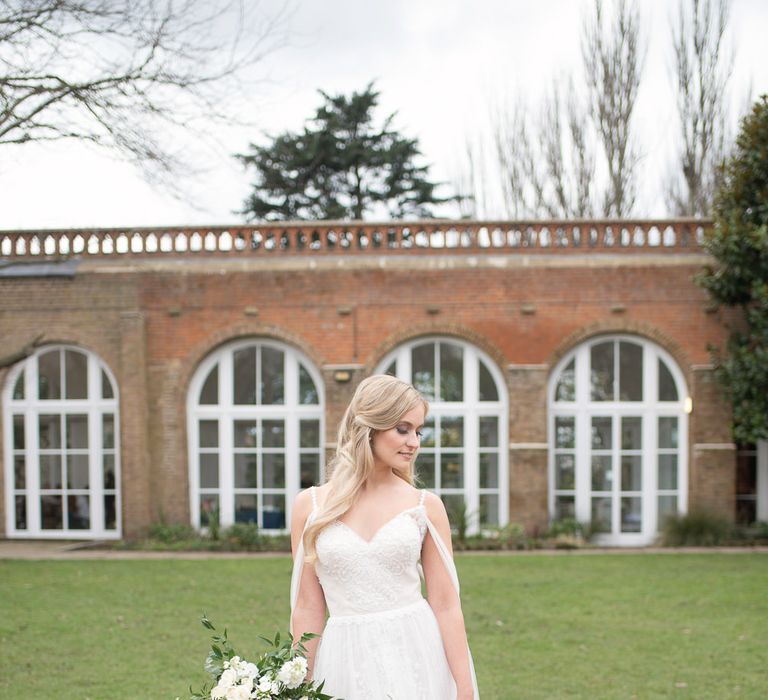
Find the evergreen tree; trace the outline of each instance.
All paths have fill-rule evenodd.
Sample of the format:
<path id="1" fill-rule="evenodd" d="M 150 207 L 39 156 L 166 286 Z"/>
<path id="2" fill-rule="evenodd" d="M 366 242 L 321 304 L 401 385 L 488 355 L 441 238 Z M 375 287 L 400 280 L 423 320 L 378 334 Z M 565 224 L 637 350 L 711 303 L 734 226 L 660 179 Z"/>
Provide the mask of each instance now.
<path id="1" fill-rule="evenodd" d="M 712 234 L 706 239 L 705 248 L 720 264 L 703 272 L 699 280 L 715 302 L 742 310 L 738 326 L 732 330 L 725 355 L 716 354 L 719 375 L 733 403 L 734 435 L 737 441 L 748 443 L 768 438 L 768 96 L 764 95 L 743 120 L 733 156 L 727 161 L 723 181 L 716 195 L 714 211 L 715 223 Z"/>
<path id="2" fill-rule="evenodd" d="M 272 220 L 361 219 L 372 210 L 386 210 L 391 217 L 400 218 L 408 216 L 431 217 L 430 205 L 448 201 L 435 195 L 437 184 L 428 180 L 428 167 L 415 162 L 420 155 L 417 140 L 404 137 L 391 127 L 395 115 L 390 115 L 381 126 L 375 126 L 373 113 L 378 101 L 379 94 L 370 83 L 363 92 L 333 96 L 320 92 L 325 101 L 299 133 L 286 132 L 275 137 L 266 145 L 251 144 L 249 152 L 236 156 L 249 168 L 254 168 L 256 176 L 252 192 L 245 201 L 241 213 L 253 220 Z"/>

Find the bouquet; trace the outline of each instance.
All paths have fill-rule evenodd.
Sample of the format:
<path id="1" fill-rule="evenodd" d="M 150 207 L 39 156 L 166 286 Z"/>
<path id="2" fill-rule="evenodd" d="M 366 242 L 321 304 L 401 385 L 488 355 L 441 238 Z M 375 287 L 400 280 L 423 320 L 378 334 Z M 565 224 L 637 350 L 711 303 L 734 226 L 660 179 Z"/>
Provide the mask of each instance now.
<path id="1" fill-rule="evenodd" d="M 260 636 L 270 648 L 253 663 L 236 655 L 224 629 L 223 635 L 212 635 L 211 651 L 205 661 L 205 670 L 213 677 L 214 684 L 210 688 L 206 685 L 196 693 L 190 688 L 191 700 L 334 700 L 322 691 L 324 682 L 316 683 L 306 679 L 307 665 L 305 642 L 317 636 L 309 633 L 303 635 L 296 645 L 290 633 L 282 642 L 278 632 L 273 640 Z M 204 614 L 201 622 L 206 628 L 215 632 L 215 627 Z"/>

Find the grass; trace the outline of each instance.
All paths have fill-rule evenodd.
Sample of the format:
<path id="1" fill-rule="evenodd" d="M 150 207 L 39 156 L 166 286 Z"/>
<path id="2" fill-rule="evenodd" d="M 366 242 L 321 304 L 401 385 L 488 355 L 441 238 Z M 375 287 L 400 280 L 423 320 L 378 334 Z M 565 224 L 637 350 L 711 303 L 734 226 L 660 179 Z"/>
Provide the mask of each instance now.
<path id="1" fill-rule="evenodd" d="M 658 698 L 713 700 L 765 698 L 768 685 L 768 608 L 768 555 L 756 553 L 736 554 L 457 556 L 466 618 L 483 700 Z M 198 621 L 202 610 L 218 625 L 226 625 L 236 648 L 247 654 L 262 650 L 258 635 L 286 629 L 290 562 L 286 556 L 229 560 L 0 562 L 0 659 L 0 698 L 49 698 L 57 700 L 171 700 L 205 681 L 202 665 L 209 637 Z"/>

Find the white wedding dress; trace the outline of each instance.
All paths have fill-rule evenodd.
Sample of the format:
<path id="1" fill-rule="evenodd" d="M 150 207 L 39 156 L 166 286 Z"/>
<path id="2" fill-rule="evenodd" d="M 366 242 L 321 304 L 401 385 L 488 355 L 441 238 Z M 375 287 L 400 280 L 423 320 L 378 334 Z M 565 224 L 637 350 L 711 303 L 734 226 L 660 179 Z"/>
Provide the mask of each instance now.
<path id="1" fill-rule="evenodd" d="M 315 569 L 324 593 L 330 615 L 320 641 L 315 660 L 313 678 L 325 680 L 324 692 L 345 700 L 453 700 L 456 695 L 456 687 L 448 665 L 438 625 L 432 609 L 422 595 L 419 564 L 422 544 L 427 531 L 431 534 L 458 592 L 458 580 L 452 558 L 426 514 L 423 491 L 419 505 L 405 510 L 384 524 L 368 541 L 342 522 L 336 521 L 323 529 L 316 541 L 317 559 Z M 304 552 L 300 544 L 294 563 L 291 591 L 291 609 L 295 605 L 303 566 Z M 311 522 L 317 509 L 315 492 L 312 488 L 313 511 L 307 522 Z M 475 698 L 479 698 L 474 671 L 471 667 Z"/>

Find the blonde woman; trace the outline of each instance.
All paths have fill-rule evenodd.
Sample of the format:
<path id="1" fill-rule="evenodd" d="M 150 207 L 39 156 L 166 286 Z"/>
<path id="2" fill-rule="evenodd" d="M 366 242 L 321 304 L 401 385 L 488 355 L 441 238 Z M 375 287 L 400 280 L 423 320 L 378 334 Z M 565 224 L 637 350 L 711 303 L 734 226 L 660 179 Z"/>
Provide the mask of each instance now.
<path id="1" fill-rule="evenodd" d="M 291 528 L 294 565 L 291 593 L 291 629 L 295 638 L 308 631 L 323 635 L 308 646 L 313 678 L 326 681 L 325 692 L 349 700 L 474 700 L 479 697 L 466 637 L 456 572 L 452 558 L 449 520 L 440 497 L 414 488 L 414 465 L 428 404 L 414 387 L 391 376 L 369 376 L 358 387 L 339 427 L 336 456 L 328 466 L 328 483 L 299 493 L 293 508 Z M 422 597 L 418 563 L 422 565 L 428 598 Z"/>

